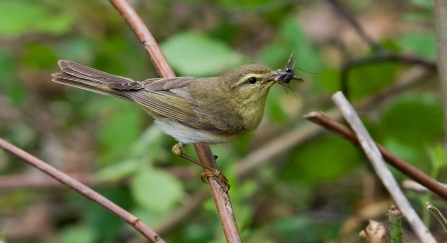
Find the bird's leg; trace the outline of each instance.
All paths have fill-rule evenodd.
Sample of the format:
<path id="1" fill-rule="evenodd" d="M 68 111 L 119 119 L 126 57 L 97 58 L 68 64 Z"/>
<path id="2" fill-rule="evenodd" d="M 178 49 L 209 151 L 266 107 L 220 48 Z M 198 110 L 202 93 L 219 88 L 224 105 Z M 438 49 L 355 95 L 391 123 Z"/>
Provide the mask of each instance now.
<path id="1" fill-rule="evenodd" d="M 205 168 L 210 171 L 207 171 L 203 173 L 202 172 L 201 178 L 203 182 L 208 183 L 208 178 L 211 177 L 217 177 L 218 180 L 221 185 L 227 192 L 230 188 L 230 186 L 226 177 L 220 170 L 213 168 L 200 162 L 189 156 L 184 153 L 185 144 L 181 143 L 177 143 L 179 144 L 174 145 L 172 149 L 172 152 L 179 157 L 180 157 L 196 164 L 201 166 L 201 167 Z M 214 155 L 215 159 L 218 158 L 216 157 L 218 156 Z"/>

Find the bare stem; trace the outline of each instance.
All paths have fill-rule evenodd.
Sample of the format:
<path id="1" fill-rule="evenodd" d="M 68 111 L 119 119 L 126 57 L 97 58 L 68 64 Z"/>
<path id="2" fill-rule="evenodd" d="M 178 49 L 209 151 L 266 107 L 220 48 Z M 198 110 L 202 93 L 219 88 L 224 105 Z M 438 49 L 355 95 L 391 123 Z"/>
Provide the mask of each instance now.
<path id="1" fill-rule="evenodd" d="M 0 147 L 6 151 L 20 158 L 27 163 L 42 171 L 66 186 L 76 191 L 87 198 L 105 208 L 121 218 L 138 231 L 147 239 L 152 242 L 162 243 L 166 242 L 158 236 L 152 229 L 145 225 L 142 221 L 109 200 L 88 187 L 39 159 L 0 138 Z"/>
<path id="2" fill-rule="evenodd" d="M 427 243 L 435 243 L 437 242 L 425 226 L 402 192 L 393 176 L 384 163 L 382 155 L 361 121 L 356 112 L 352 106 L 341 92 L 338 92 L 332 96 L 333 101 L 336 103 L 346 120 L 350 125 L 355 133 L 358 140 L 365 153 L 371 162 L 378 176 L 394 200 L 400 210 L 405 217 L 407 221 L 418 236 L 421 241 Z"/>
<path id="3" fill-rule="evenodd" d="M 408 163 L 402 159 L 393 154 L 382 146 L 380 144 L 376 143 L 379 150 L 387 163 L 391 165 L 398 170 L 427 188 L 446 200 L 447 200 L 447 188 L 412 165 Z M 336 134 L 349 141 L 355 145 L 360 146 L 358 139 L 353 131 L 347 127 L 339 123 L 335 120 L 321 113 L 317 112 L 312 112 L 304 116 L 307 119 L 319 125 Z"/>
<path id="4" fill-rule="evenodd" d="M 129 3 L 125 0 L 110 0 L 111 3 L 122 16 L 133 31 L 137 38 L 143 45 L 145 49 L 151 58 L 153 63 L 161 77 L 166 78 L 175 76 L 165 57 L 154 38 L 141 19 Z M 209 177 L 209 184 L 222 224 L 224 233 L 227 241 L 232 243 L 241 242 L 240 236 L 229 198 L 228 192 L 222 188 L 215 177 Z M 205 144 L 194 144 L 200 162 L 213 168 L 218 168 L 213 155 L 209 146 Z"/>
<path id="5" fill-rule="evenodd" d="M 433 206 L 428 202 L 426 204 L 426 208 L 435 216 L 444 229 L 446 232 L 447 230 L 447 220 L 444 216 L 437 208 Z"/>
<path id="6" fill-rule="evenodd" d="M 353 27 L 358 34 L 373 50 L 378 51 L 384 51 L 384 48 L 378 44 L 368 35 L 366 33 L 358 22 L 342 5 L 338 0 L 328 0 L 334 7 L 339 14 Z"/>
<path id="7" fill-rule="evenodd" d="M 391 243 L 402 243 L 403 234 L 402 233 L 402 215 L 401 213 L 395 205 L 393 205 L 389 208 L 388 212 L 388 216 L 390 225 L 389 224 L 390 230 L 390 238 Z"/>

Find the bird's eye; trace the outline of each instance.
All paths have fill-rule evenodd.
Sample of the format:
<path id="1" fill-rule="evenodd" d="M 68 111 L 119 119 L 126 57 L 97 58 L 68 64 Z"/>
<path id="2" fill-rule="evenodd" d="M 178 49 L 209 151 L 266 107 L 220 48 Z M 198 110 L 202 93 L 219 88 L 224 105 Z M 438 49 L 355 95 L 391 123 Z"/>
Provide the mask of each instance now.
<path id="1" fill-rule="evenodd" d="M 249 83 L 254 84 L 257 82 L 257 78 L 255 77 L 251 77 L 248 79 Z"/>

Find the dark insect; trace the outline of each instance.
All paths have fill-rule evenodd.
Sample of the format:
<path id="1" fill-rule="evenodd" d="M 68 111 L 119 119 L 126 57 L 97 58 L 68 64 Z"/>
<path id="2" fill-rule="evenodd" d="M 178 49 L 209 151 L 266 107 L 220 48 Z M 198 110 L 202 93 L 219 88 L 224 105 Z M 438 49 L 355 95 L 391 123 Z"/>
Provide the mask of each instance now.
<path id="1" fill-rule="evenodd" d="M 294 53 L 292 53 L 288 60 L 288 61 L 284 69 L 285 70 L 282 70 L 278 69 L 277 71 L 279 75 L 275 80 L 277 83 L 282 84 L 287 84 L 291 82 L 289 81 L 295 80 L 300 82 L 305 81 L 301 78 L 296 76 L 294 76 L 294 72 L 296 63 L 296 60 L 293 60 L 293 64 L 291 66 L 291 63 L 293 56 Z"/>

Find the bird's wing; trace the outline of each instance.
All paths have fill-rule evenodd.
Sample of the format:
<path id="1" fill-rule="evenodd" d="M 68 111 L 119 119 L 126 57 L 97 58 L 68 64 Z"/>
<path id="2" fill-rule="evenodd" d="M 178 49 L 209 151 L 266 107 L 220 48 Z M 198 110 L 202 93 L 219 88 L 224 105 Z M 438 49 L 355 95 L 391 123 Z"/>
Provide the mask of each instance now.
<path id="1" fill-rule="evenodd" d="M 148 108 L 152 111 L 162 116 L 170 118 L 180 123 L 193 128 L 220 134 L 227 134 L 232 132 L 232 130 L 217 121 L 215 123 L 211 123 L 209 119 L 204 119 L 204 117 L 210 114 L 204 114 L 198 108 L 197 103 L 190 94 L 188 90 L 189 85 L 194 82 L 201 82 L 200 79 L 188 77 L 172 77 L 174 78 L 155 79 L 151 79 L 141 82 L 144 91 L 134 92 L 127 92 L 131 99 L 140 104 Z"/>
<path id="2" fill-rule="evenodd" d="M 193 82 L 193 78 L 187 77 L 173 77 L 175 78 L 159 79 L 150 79 L 140 82 L 142 88 L 136 92 L 132 90 L 124 91 L 132 100 L 148 108 L 152 111 L 164 117 L 170 118 L 182 123 L 187 123 L 189 118 L 190 120 L 197 115 L 191 102 L 191 98 L 187 90 L 188 85 Z"/>
<path id="3" fill-rule="evenodd" d="M 104 72 L 69 61 L 62 60 L 58 62 L 62 72 L 53 74 L 53 81 L 106 95 L 113 96 L 124 99 L 131 100 L 145 107 L 152 112 L 164 117 L 172 119 L 180 123 L 194 128 L 223 134 L 228 133 L 224 126 L 216 126 L 203 119 L 204 113 L 197 110 L 197 104 L 188 91 L 188 86 L 193 82 L 201 82 L 197 78 L 185 77 L 161 78 L 148 79 L 143 81 L 135 81 L 131 79 L 114 75 Z"/>

